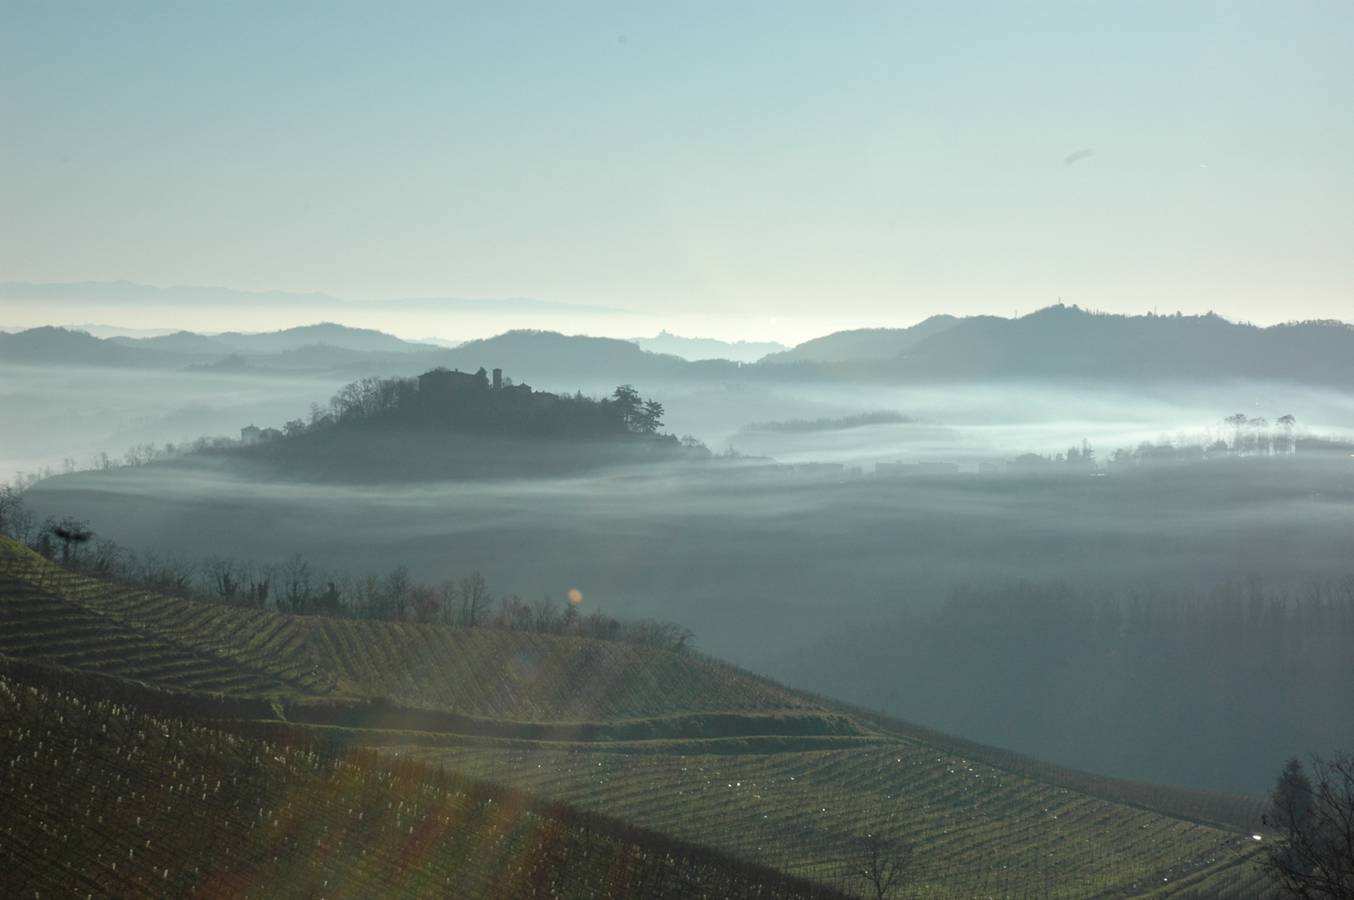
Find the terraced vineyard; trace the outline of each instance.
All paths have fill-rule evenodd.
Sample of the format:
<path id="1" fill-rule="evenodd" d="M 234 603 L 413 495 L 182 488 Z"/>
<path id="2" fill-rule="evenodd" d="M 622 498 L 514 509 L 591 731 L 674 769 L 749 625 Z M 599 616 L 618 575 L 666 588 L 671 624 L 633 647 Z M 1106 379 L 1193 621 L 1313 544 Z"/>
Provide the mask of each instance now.
<path id="1" fill-rule="evenodd" d="M 613 641 L 407 623 L 373 622 L 303 617 L 176 598 L 112 584 L 68 571 L 0 536 L 0 594 L 16 621 L 27 620 L 18 603 L 40 602 L 73 616 L 95 616 L 153 638 L 272 677 L 271 688 L 301 696 L 383 697 L 408 706 L 519 721 L 594 721 L 709 712 L 815 709 L 821 705 L 787 689 L 710 660 Z M 92 632 L 75 634 L 66 664 L 85 669 L 81 653 Z M 33 643 L 14 643 L 12 656 L 43 655 L 44 632 L 37 632 Z M 196 688 L 167 671 L 145 679 L 172 687 Z M 89 667 L 106 672 L 95 655 Z"/>
<path id="2" fill-rule="evenodd" d="M 239 737 L 179 719 L 146 716 L 119 704 L 97 702 L 0 677 L 0 809 L 0 895 L 8 897 L 89 896 L 370 897 L 374 896 L 595 897 L 830 897 L 821 887 L 639 829 L 419 766 L 392 764 L 366 752 L 330 759 L 300 743 L 287 746 Z"/>
<path id="3" fill-rule="evenodd" d="M 1264 888 L 1252 863 L 1258 845 L 1251 837 L 1076 793 L 908 741 L 882 741 L 856 749 L 738 755 L 626 754 L 590 749 L 400 748 L 403 755 L 481 776 L 491 776 L 535 794 L 598 809 L 657 830 L 708 843 L 740 856 L 829 883 L 843 883 L 859 862 L 854 841 L 866 834 L 883 834 L 913 844 L 917 860 L 907 896 L 1081 896 L 1197 892 L 1206 895 L 1254 896 Z"/>
<path id="4" fill-rule="evenodd" d="M 896 838 L 916 847 L 903 896 L 996 896 L 1181 895 L 1254 897 L 1265 891 L 1254 863 L 1261 846 L 1250 834 L 1254 804 L 1246 800 L 1123 782 L 1066 770 L 879 717 L 781 686 L 704 657 L 609 641 L 484 629 L 302 617 L 181 600 L 73 574 L 9 542 L 0 543 L 0 672 L 56 697 L 69 716 L 143 716 L 106 745 L 83 724 L 56 741 L 73 760 L 94 753 L 87 767 L 141 764 L 139 754 L 191 761 L 189 771 L 262 766 L 257 796 L 225 817 L 252 834 L 225 838 L 228 877 L 214 893 L 247 891 L 264 875 L 311 887 L 330 876 L 355 891 L 379 884 L 383 865 L 402 872 L 383 889 L 432 893 L 470 863 L 466 857 L 412 856 L 393 841 L 379 851 L 343 829 L 344 754 L 380 752 L 387 763 L 363 762 L 367 773 L 388 766 L 426 773 L 401 784 L 399 798 L 424 796 L 427 771 L 444 770 L 507 784 L 537 798 L 601 812 L 676 840 L 712 845 L 727 862 L 767 867 L 826 886 L 858 888 L 859 842 L 866 834 Z M 10 785 L 37 843 L 77 832 L 71 810 L 36 790 L 39 772 L 25 754 L 58 769 L 45 738 L 14 752 L 11 772 L 29 772 Z M 191 778 L 157 801 L 198 820 L 224 814 Z M 397 826 L 444 836 L 465 805 L 448 794 L 415 821 L 396 813 Z M 199 888 L 210 884 L 167 863 L 213 853 L 212 844 L 184 845 L 155 865 L 161 879 Z M 315 808 L 290 808 L 271 778 L 313 791 Z M 88 838 L 96 864 L 131 848 L 117 838 Z M 533 840 L 518 818 L 493 833 L 520 850 Z M 261 834 L 288 835 L 290 857 L 258 845 Z M 71 798 L 99 794 L 99 775 L 66 787 Z M 138 769 L 135 793 L 148 811 L 152 778 Z M 75 811 L 86 818 L 125 801 L 104 799 Z M 13 687 L 18 719 L 35 715 L 21 688 Z M 37 878 L 18 849 L 12 866 Z M 473 894 L 490 890 L 474 880 L 459 883 Z M 7 740 L 29 740 L 20 724 Z M 192 813 L 191 791 L 207 806 Z M 330 831 L 312 831 L 311 821 L 330 823 Z M 399 779 L 383 774 L 375 782 L 388 787 Z M 117 892 L 115 879 L 95 889 Z"/>
<path id="5" fill-rule="evenodd" d="M 242 665 L 231 657 L 214 653 L 195 642 L 184 642 L 164 637 L 159 629 L 143 628 L 89 606 L 68 601 L 40 591 L 27 583 L 0 575 L 0 654 L 21 658 L 40 659 L 71 668 L 94 670 L 107 675 L 143 681 L 174 684 L 189 690 L 258 694 L 284 690 L 288 687 L 275 674 Z"/>

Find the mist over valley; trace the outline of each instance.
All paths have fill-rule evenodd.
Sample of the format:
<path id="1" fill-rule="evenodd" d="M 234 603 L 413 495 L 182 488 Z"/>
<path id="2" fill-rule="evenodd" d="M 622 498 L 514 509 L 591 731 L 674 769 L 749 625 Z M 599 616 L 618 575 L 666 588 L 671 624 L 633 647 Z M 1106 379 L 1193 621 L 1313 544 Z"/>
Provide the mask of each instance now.
<path id="1" fill-rule="evenodd" d="M 496 591 L 532 599 L 579 591 L 588 606 L 626 617 L 657 617 L 691 630 L 700 648 L 796 686 L 851 700 L 915 722 L 1077 767 L 1119 775 L 1240 792 L 1264 787 L 1265 773 L 1306 741 L 1347 741 L 1349 721 L 1335 713 L 1351 696 L 1334 681 L 1322 694 L 1330 710 L 1292 723 L 1283 692 L 1242 691 L 1243 719 L 1205 715 L 1214 700 L 1198 698 L 1199 709 L 1146 728 L 1138 711 L 1169 689 L 1137 634 L 1080 657 L 1098 644 L 1060 619 L 1085 617 L 1086 629 L 1111 606 L 1139 599 L 1230 597 L 1239 609 L 1260 594 L 1281 605 L 1323 586 L 1341 596 L 1350 574 L 1353 417 L 1349 395 L 1323 385 L 1243 379 L 1141 381 L 1095 377 L 1074 385 L 1017 372 L 1008 378 L 885 382 L 774 362 L 711 369 L 615 343 L 524 332 L 450 349 L 355 350 L 365 366 L 419 373 L 429 361 L 492 362 L 495 349 L 531 374 L 525 397 L 607 398 L 617 382 L 633 381 L 662 403 L 662 431 L 683 436 L 698 452 L 540 421 L 517 433 L 499 418 L 429 418 L 424 405 L 324 425 L 346 367 L 281 371 L 275 361 L 290 350 L 278 339 L 254 372 L 154 368 L 9 366 L 7 419 L 22 424 L 31 444 L 9 444 L 12 467 L 45 447 L 64 445 L 93 459 L 96 428 L 107 428 L 103 446 L 174 440 L 181 445 L 165 454 L 43 479 L 26 496 L 40 517 L 77 513 L 97 533 L 129 546 L 194 561 L 229 550 L 239 560 L 278 565 L 298 553 L 325 571 L 350 574 L 387 570 L 394 559 L 429 584 L 480 572 Z M 955 597 L 975 591 L 1017 617 L 1021 605 L 1068 593 L 1078 599 L 1060 615 L 1059 627 L 1018 637 L 1015 628 L 984 637 L 982 622 L 952 616 Z M 1194 644 L 1179 680 L 1229 665 L 1226 647 L 1207 640 L 1203 622 L 1171 633 Z M 1065 654 L 1085 691 L 1068 700 L 1037 679 L 1056 676 L 1027 668 L 1050 652 Z M 1242 683 L 1294 658 L 1342 660 L 1343 643 L 1317 653 L 1283 647 L 1224 678 Z M 994 700 L 1015 689 L 1006 715 L 993 715 Z M 240 429 L 250 427 L 267 438 L 241 446 Z M 419 378 L 361 383 L 407 385 L 418 398 Z M 223 436 L 191 450 L 191 436 Z M 953 655 L 936 656 L 935 646 L 954 641 Z M 903 690 L 899 684 L 923 680 L 926 692 Z"/>
<path id="2" fill-rule="evenodd" d="M 562 900 L 943 900 L 1126 898 L 1354 899 L 1354 318 L 1354 14 L 1334 3 L 620 4 L 102 3 L 0 3 L 4 81 L 0 235 L 0 898 L 97 897 Z"/>

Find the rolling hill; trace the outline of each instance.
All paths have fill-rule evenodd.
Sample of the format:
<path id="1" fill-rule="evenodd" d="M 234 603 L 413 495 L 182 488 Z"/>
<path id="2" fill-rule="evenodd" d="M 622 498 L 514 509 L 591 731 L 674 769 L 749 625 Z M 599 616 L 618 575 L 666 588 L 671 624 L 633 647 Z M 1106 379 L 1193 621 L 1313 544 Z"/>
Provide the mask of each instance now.
<path id="1" fill-rule="evenodd" d="M 899 356 L 929 337 L 952 327 L 962 320 L 950 315 L 936 315 L 908 328 L 870 328 L 841 331 L 807 341 L 787 350 L 767 355 L 760 361 L 767 364 L 804 363 L 848 363 L 889 359 Z"/>
<path id="2" fill-rule="evenodd" d="M 896 382 L 1070 379 L 1113 381 L 1228 379 L 1268 379 L 1328 385 L 1354 384 L 1354 326 L 1334 321 L 1297 322 L 1264 327 L 1230 321 L 1217 315 L 1109 315 L 1060 304 L 1017 318 L 981 316 L 958 319 L 938 315 L 912 328 L 838 332 L 764 359 L 762 365 L 795 362 L 814 364 L 822 374 Z"/>
<path id="3" fill-rule="evenodd" d="M 569 378 L 591 381 L 599 373 L 616 373 L 615 377 L 679 377 L 699 367 L 706 370 L 735 371 L 738 365 L 723 360 L 692 363 L 678 357 L 648 352 L 630 341 L 581 335 L 571 336 L 549 331 L 514 330 L 489 338 L 469 341 L 452 350 L 443 351 L 441 365 L 468 371 L 498 366 L 521 374 L 523 378 L 530 380 Z"/>
<path id="4" fill-rule="evenodd" d="M 237 355 L 254 365 L 270 368 L 328 370 L 354 366 L 379 370 L 396 366 L 403 358 L 426 354 L 437 349 L 429 345 L 411 343 L 379 331 L 349 327 L 332 323 L 320 323 L 272 332 L 249 334 L 233 332 L 216 335 L 204 335 L 186 331 L 147 337 L 114 336 L 100 339 L 80 330 L 46 326 L 10 333 L 0 333 L 0 360 L 36 365 L 133 367 L 157 369 L 212 365 Z"/>
<path id="5" fill-rule="evenodd" d="M 180 353 L 216 355 L 234 352 L 262 354 L 275 354 L 318 345 L 354 351 L 396 353 L 426 351 L 434 348 L 429 345 L 411 343 L 377 330 L 347 326 L 331 322 L 323 322 L 311 325 L 299 326 L 276 331 L 253 333 L 230 332 L 208 335 L 182 331 L 167 335 L 147 337 L 113 337 L 108 339 L 126 346 L 150 348 Z"/>
<path id="6" fill-rule="evenodd" d="M 519 816 L 496 831 L 499 840 L 524 842 L 552 808 L 602 812 L 645 830 L 629 844 L 658 840 L 714 847 L 710 872 L 735 861 L 830 886 L 847 886 L 862 833 L 885 833 L 917 848 L 906 896 L 1187 894 L 1253 896 L 1261 887 L 1254 864 L 1254 802 L 1239 798 L 1099 778 L 941 735 L 784 687 L 703 656 L 603 640 L 433 625 L 301 617 L 174 598 L 77 575 L 8 540 L 0 542 L 0 701 L 23 724 L 5 739 L 27 741 L 44 728 L 51 738 L 4 749 L 25 766 L 0 775 L 28 848 L 64 841 L 84 869 L 67 875 L 74 890 L 150 877 L 249 886 L 265 875 L 307 884 L 329 876 L 354 892 L 392 877 L 429 890 L 438 877 L 480 878 L 447 847 L 410 860 L 409 829 L 454 830 L 453 848 L 480 840 L 474 826 L 461 821 L 468 784 L 497 781 Z M 216 816 L 215 793 L 204 806 L 193 796 L 218 779 L 241 778 L 240 759 L 268 760 L 246 790 L 229 794 L 219 843 L 156 848 L 174 825 Z M 377 785 L 415 803 L 413 810 L 360 835 L 346 830 L 345 819 Z M 36 774 L 58 759 L 77 759 L 70 791 L 38 786 Z M 95 739 L 105 726 L 142 736 L 116 754 Z M 101 796 L 105 767 L 130 780 L 121 802 Z M 272 861 L 260 854 L 259 835 L 287 835 Z M 166 785 L 147 777 L 165 758 L 179 761 Z M 453 788 L 427 787 L 435 772 L 455 772 Z M 153 808 L 167 811 L 139 831 L 130 822 Z M 32 857 L 9 868 L 36 879 Z M 558 877 L 595 878 L 587 865 Z M 297 855 L 316 842 L 337 852 Z M 116 824 L 90 821 L 96 806 Z"/>
<path id="7" fill-rule="evenodd" d="M 1354 385 L 1354 326 L 1334 321 L 1299 322 L 1263 327 L 1229 321 L 1217 315 L 1107 315 L 1059 304 L 1018 318 L 934 316 L 907 329 L 863 329 L 833 333 L 751 362 L 717 358 L 693 360 L 681 357 L 695 352 L 685 344 L 643 342 L 519 329 L 449 348 L 408 342 L 379 331 L 322 323 L 263 334 L 228 333 L 209 337 L 186 332 L 143 338 L 95 338 L 82 332 L 45 326 L 0 336 L 0 360 L 36 365 L 77 365 L 164 368 L 219 365 L 227 359 L 234 368 L 356 374 L 411 374 L 439 366 L 464 370 L 507 368 L 530 382 L 559 388 L 631 381 L 769 382 L 829 380 L 898 383 L 1019 380 L 1143 381 L 1264 379 L 1341 386 Z"/>
<path id="8" fill-rule="evenodd" d="M 179 355 L 148 347 L 130 346 L 112 339 L 100 339 L 83 332 L 48 326 L 11 333 L 0 333 L 0 361 L 33 365 L 137 366 L 151 368 L 170 367 L 181 363 L 182 359 Z"/>
<path id="9" fill-rule="evenodd" d="M 634 343 L 649 352 L 677 356 L 690 361 L 721 359 L 739 362 L 755 362 L 768 355 L 786 351 L 785 345 L 772 341 L 725 341 L 709 338 L 689 337 L 673 334 L 664 330 L 654 337 L 632 339 Z"/>
<path id="10" fill-rule="evenodd" d="M 236 331 L 210 336 L 184 331 L 149 337 L 94 337 L 82 331 L 46 326 L 10 333 L 0 332 L 0 361 L 43 366 L 80 366 L 167 369 L 228 367 L 239 371 L 302 371 L 351 375 L 380 374 L 412 374 L 440 366 L 472 371 L 481 367 L 509 369 L 536 383 L 592 384 L 602 372 L 609 382 L 665 378 L 708 380 L 755 369 L 719 358 L 692 362 L 674 355 L 651 352 L 630 341 L 534 330 L 516 330 L 450 347 L 405 341 L 383 332 L 328 323 L 248 335 Z"/>

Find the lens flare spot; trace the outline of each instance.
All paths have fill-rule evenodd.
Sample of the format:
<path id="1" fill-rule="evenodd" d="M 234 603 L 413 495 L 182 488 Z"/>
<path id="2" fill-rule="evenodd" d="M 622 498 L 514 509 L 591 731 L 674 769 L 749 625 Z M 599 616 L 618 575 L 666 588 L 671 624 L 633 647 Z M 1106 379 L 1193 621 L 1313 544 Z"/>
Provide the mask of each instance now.
<path id="1" fill-rule="evenodd" d="M 581 591 L 576 588 L 570 588 L 567 593 L 567 598 L 569 603 L 576 606 L 582 603 L 583 597 Z"/>

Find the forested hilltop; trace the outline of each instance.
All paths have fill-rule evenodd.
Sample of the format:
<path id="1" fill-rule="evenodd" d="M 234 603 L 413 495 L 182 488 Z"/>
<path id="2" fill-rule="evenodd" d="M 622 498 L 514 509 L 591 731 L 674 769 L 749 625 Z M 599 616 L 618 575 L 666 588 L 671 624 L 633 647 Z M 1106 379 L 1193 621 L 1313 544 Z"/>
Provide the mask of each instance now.
<path id="1" fill-rule="evenodd" d="M 632 385 L 621 385 L 605 398 L 539 392 L 494 370 L 492 376 L 482 368 L 472 374 L 438 367 L 416 377 L 364 378 L 346 385 L 334 395 L 327 407 L 313 406 L 309 418 L 290 420 L 279 429 L 242 428 L 239 445 L 223 447 L 253 461 L 282 467 L 286 474 L 346 480 L 483 477 L 518 478 L 570 473 L 602 466 L 661 460 L 705 459 L 712 454 L 697 440 L 662 433 L 664 407 L 658 400 L 643 397 Z"/>
<path id="2" fill-rule="evenodd" d="M 576 392 L 573 396 L 534 390 L 528 385 L 504 377 L 501 369 L 494 368 L 492 378 L 483 367 L 473 374 L 439 367 L 412 378 L 365 378 L 346 385 L 332 399 L 328 410 L 315 410 L 308 427 L 316 428 L 372 422 L 439 428 L 469 433 L 524 435 L 571 435 L 595 437 L 634 435 L 658 438 L 665 407 L 655 399 L 644 399 L 632 385 L 619 386 L 609 397 L 597 399 Z M 289 430 L 299 430 L 298 423 L 288 423 Z"/>

